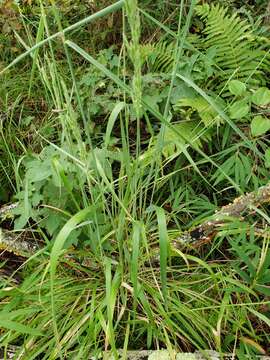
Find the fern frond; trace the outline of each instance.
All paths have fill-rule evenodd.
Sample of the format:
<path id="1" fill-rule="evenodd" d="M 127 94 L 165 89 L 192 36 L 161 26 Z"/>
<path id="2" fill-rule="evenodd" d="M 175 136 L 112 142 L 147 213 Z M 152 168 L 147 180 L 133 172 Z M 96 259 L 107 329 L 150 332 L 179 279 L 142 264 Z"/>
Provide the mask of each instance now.
<path id="1" fill-rule="evenodd" d="M 237 79 L 247 83 L 261 85 L 265 85 L 265 74 L 268 70 L 269 63 L 269 56 L 267 51 L 261 49 L 257 42 L 251 26 L 246 20 L 242 20 L 236 13 L 232 15 L 228 14 L 228 9 L 219 5 L 211 4 L 204 4 L 196 7 L 196 11 L 205 24 L 203 44 L 205 49 L 215 48 L 216 52 L 215 60 L 217 67 L 214 78 L 212 82 L 218 83 L 217 88 L 222 88 L 228 80 Z"/>
<path id="2" fill-rule="evenodd" d="M 147 63 L 148 71 L 152 73 L 157 73 L 155 72 L 163 73 L 167 73 L 171 71 L 173 66 L 173 54 L 175 43 L 173 42 L 168 43 L 164 41 L 160 41 L 155 44 L 147 44 L 141 46 L 141 52 L 143 55 L 144 61 Z"/>

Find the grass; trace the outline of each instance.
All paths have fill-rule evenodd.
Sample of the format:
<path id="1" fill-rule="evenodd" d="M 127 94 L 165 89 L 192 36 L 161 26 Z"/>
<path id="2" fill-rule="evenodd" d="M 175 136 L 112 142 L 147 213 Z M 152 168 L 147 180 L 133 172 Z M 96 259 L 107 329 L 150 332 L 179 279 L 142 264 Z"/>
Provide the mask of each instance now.
<path id="1" fill-rule="evenodd" d="M 268 224 L 267 209 L 261 209 L 247 219 L 246 227 L 239 227 L 237 221 L 220 232 L 212 243 L 198 249 L 183 247 L 182 251 L 173 248 L 172 243 L 179 233 L 194 226 L 211 215 L 218 207 L 230 202 L 237 195 L 253 189 L 253 185 L 244 181 L 249 174 L 227 171 L 221 166 L 229 153 L 241 148 L 253 165 L 253 184 L 265 184 L 268 171 L 264 166 L 264 149 L 269 145 L 266 137 L 259 146 L 241 124 L 234 122 L 216 103 L 205 88 L 178 72 L 180 59 L 186 54 L 186 43 L 190 42 L 189 32 L 194 14 L 194 1 L 183 16 L 185 1 L 179 5 L 179 24 L 176 32 L 147 14 L 147 9 L 139 9 L 136 1 L 119 1 L 66 27 L 58 7 L 40 1 L 34 31 L 28 16 L 18 17 L 24 29 L 16 35 L 18 43 L 24 50 L 11 61 L 7 61 L 0 71 L 3 80 L 0 85 L 1 103 L 7 116 L 1 126 L 1 182 L 10 193 L 0 201 L 19 200 L 20 204 L 11 227 L 29 229 L 43 241 L 43 249 L 21 266 L 22 282 L 15 285 L 11 277 L 0 279 L 0 343 L 5 352 L 11 344 L 17 346 L 17 359 L 84 359 L 107 350 L 117 358 L 117 349 L 162 349 L 188 351 L 213 349 L 223 354 L 231 351 L 240 359 L 266 353 L 269 340 L 269 238 L 256 235 L 255 223 L 266 229 Z M 173 59 L 173 72 L 167 76 L 167 94 L 162 108 L 155 106 L 154 93 L 150 99 L 145 96 L 145 76 L 149 74 L 141 52 L 142 25 L 140 16 L 154 21 L 158 32 L 173 33 L 176 40 Z M 178 115 L 172 112 L 171 99 L 176 87 L 181 85 L 192 89 L 204 98 L 223 120 L 221 136 L 217 127 L 208 143 L 198 146 L 194 139 L 174 126 Z M 121 9 L 123 13 L 123 42 L 119 45 L 116 59 L 109 52 L 93 54 L 78 43 L 80 36 L 85 40 L 87 24 L 104 20 Z M 173 147 L 179 150 L 166 157 L 163 150 L 167 145 L 166 132 L 169 128 L 178 140 Z M 30 119 L 27 104 L 30 99 L 34 104 Z M 223 130 L 228 132 L 228 141 L 224 150 Z M 38 104 L 46 103 L 40 116 Z M 184 120 L 190 119 L 190 113 L 186 111 Z M 198 139 L 208 130 L 204 127 Z M 24 134 L 32 137 L 27 141 L 23 138 Z M 218 175 L 221 182 L 214 182 Z M 198 46 L 196 53 L 203 51 Z"/>

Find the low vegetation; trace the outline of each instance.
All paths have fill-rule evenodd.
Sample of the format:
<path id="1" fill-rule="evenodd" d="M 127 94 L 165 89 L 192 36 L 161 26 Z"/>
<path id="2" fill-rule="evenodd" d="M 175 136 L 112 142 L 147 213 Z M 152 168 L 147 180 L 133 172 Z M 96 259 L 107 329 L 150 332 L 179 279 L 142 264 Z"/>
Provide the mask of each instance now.
<path id="1" fill-rule="evenodd" d="M 12 349 L 16 359 L 86 359 L 107 352 L 117 358 L 117 350 L 122 349 L 123 358 L 128 350 L 159 349 L 189 351 L 212 349 L 222 354 L 233 353 L 237 359 L 254 359 L 256 355 L 269 354 L 270 332 L 270 290 L 269 213 L 268 198 L 264 196 L 262 201 L 246 203 L 239 213 L 219 211 L 246 193 L 258 194 L 269 185 L 270 151 L 269 144 L 270 116 L 270 43 L 266 1 L 259 1 L 256 6 L 247 1 L 181 1 L 177 6 L 165 1 L 132 0 L 108 1 L 24 1 L 0 0 L 0 204 L 15 204 L 0 216 L 1 277 L 0 282 L 0 342 L 4 359 Z M 29 252 L 7 246 L 1 239 L 5 234 L 29 245 Z M 216 225 L 210 236 L 199 231 L 201 224 Z M 193 243 L 186 241 L 188 233 L 193 235 Z"/>

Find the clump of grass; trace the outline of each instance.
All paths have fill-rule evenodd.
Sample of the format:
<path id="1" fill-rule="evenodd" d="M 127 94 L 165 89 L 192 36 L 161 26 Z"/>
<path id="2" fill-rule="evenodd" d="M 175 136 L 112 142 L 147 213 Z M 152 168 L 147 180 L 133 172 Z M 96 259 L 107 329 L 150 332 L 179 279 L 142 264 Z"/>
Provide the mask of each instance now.
<path id="1" fill-rule="evenodd" d="M 51 34 L 44 6 L 40 3 L 39 30 L 35 39 L 29 33 L 28 45 L 20 38 L 27 50 L 2 70 L 2 76 L 30 54 L 32 60 L 27 92 L 33 94 L 35 74 L 37 74 L 54 122 L 59 129 L 55 138 L 46 137 L 39 128 L 34 132 L 47 146 L 41 156 L 28 157 L 29 147 L 25 149 L 24 157 L 17 164 L 13 149 L 4 142 L 5 154 L 11 159 L 16 178 L 14 189 L 22 204 L 18 210 L 28 226 L 38 228 L 44 239 L 44 249 L 28 260 L 24 267 L 22 284 L 15 286 L 7 280 L 1 282 L 0 326 L 4 329 L 0 336 L 0 341 L 5 350 L 10 345 L 18 345 L 17 358 L 33 359 L 41 357 L 45 359 L 71 358 L 82 359 L 109 350 L 117 359 L 117 349 L 122 348 L 125 354 L 128 349 L 152 348 L 186 351 L 214 349 L 221 353 L 232 352 L 238 355 L 262 353 L 269 340 L 269 319 L 263 312 L 268 303 L 263 296 L 267 291 L 267 278 L 260 277 L 252 262 L 256 262 L 264 271 L 269 265 L 268 240 L 263 247 L 257 246 L 258 238 L 250 229 L 250 238 L 243 237 L 243 232 L 232 227 L 223 232 L 225 239 L 201 250 L 191 249 L 176 250 L 170 245 L 178 232 L 199 222 L 207 210 L 211 214 L 217 206 L 219 193 L 211 181 L 213 171 L 221 171 L 231 192 L 226 193 L 228 197 L 240 190 L 238 184 L 222 170 L 217 159 L 223 156 L 223 151 L 215 153 L 196 145 L 193 138 L 181 144 L 176 161 L 163 159 L 164 131 L 169 128 L 181 140 L 184 135 L 172 125 L 170 101 L 175 83 L 191 87 L 209 103 L 247 148 L 260 159 L 261 155 L 247 137 L 200 87 L 187 77 L 178 73 L 179 58 L 182 54 L 193 10 L 193 2 L 184 26 L 180 17 L 174 54 L 174 70 L 169 79 L 168 93 L 162 113 L 144 97 L 143 58 L 140 42 L 141 28 L 137 1 L 119 1 L 103 10 L 91 15 L 66 28 L 55 4 L 50 8 L 59 32 Z M 118 72 L 113 72 L 75 42 L 70 34 L 81 27 L 121 8 L 124 16 L 123 50 L 118 59 Z M 95 94 L 102 90 L 102 80 L 118 89 L 118 98 L 112 100 L 112 110 L 102 123 L 100 129 L 96 129 L 95 119 L 86 113 L 79 75 L 90 68 L 102 75 Z M 147 125 L 150 134 L 144 144 L 141 129 Z M 63 49 L 66 65 L 59 58 L 59 45 Z M 219 147 L 213 141 L 208 148 Z M 185 4 L 181 1 L 180 15 Z M 77 59 L 84 64 L 78 68 Z M 252 243 L 251 249 L 247 246 L 249 239 Z M 54 226 L 59 219 L 60 228 Z M 121 134 L 116 138 L 115 129 Z M 40 176 L 45 169 L 46 176 Z"/>

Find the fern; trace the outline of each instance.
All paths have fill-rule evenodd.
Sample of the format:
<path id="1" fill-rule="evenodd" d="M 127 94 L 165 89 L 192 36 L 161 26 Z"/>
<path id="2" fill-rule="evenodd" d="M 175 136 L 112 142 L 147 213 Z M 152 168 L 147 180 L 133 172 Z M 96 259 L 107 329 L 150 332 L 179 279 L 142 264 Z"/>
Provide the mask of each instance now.
<path id="1" fill-rule="evenodd" d="M 155 73 L 169 73 L 172 71 L 174 62 L 175 41 L 167 42 L 169 41 L 160 40 L 156 43 L 154 43 L 141 45 L 141 52 L 143 63 L 146 63 L 148 72 Z M 199 48 L 200 46 L 197 35 L 189 34 L 188 39 L 189 50 L 195 50 L 194 44 L 196 43 L 196 47 Z M 184 60 L 188 60 L 187 56 Z M 199 54 L 199 51 L 196 52 Z"/>
<path id="2" fill-rule="evenodd" d="M 141 45 L 141 53 L 143 60 L 147 65 L 148 71 L 152 73 L 168 73 L 172 70 L 174 58 L 173 60 L 173 53 L 175 45 L 175 42 L 158 41 L 160 42 L 151 44 Z"/>
<path id="3" fill-rule="evenodd" d="M 205 4 L 196 7 L 196 11 L 205 24 L 203 44 L 205 49 L 214 48 L 216 52 L 215 61 L 217 66 L 212 83 L 209 84 L 211 88 L 215 87 L 213 80 L 217 84 L 217 88 L 222 88 L 228 80 L 237 79 L 250 84 L 265 85 L 265 74 L 269 65 L 269 59 L 268 52 L 261 49 L 252 30 L 251 25 L 246 21 L 239 18 L 237 14 L 229 15 L 228 9 L 218 5 L 213 5 Z"/>

